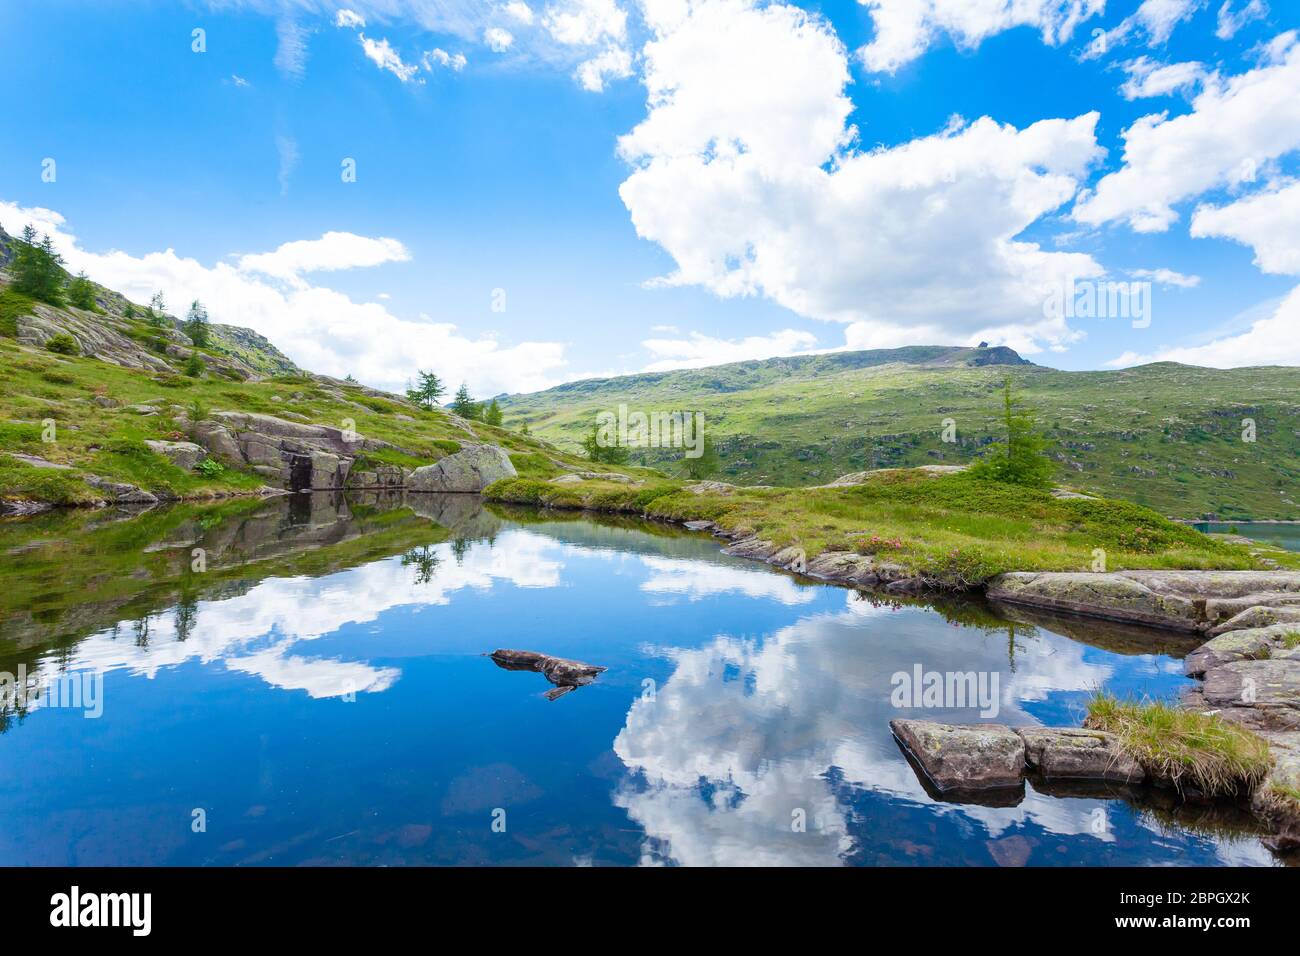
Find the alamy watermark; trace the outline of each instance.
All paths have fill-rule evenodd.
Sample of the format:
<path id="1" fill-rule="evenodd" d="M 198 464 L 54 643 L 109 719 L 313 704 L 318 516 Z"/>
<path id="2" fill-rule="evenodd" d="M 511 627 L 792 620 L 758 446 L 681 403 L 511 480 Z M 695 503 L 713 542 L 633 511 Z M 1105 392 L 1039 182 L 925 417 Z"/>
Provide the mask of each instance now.
<path id="1" fill-rule="evenodd" d="M 891 706 L 902 709 L 920 708 L 931 709 L 979 709 L 980 718 L 990 719 L 998 716 L 1000 705 L 1000 674 L 996 671 L 941 672 L 925 670 L 922 664 L 916 663 L 910 671 L 897 671 L 891 677 Z"/>
<path id="2" fill-rule="evenodd" d="M 7 711 L 27 711 L 35 703 L 43 707 L 84 710 L 83 718 L 96 719 L 103 715 L 103 671 L 73 671 L 62 673 L 43 685 L 28 673 L 26 664 L 19 664 L 16 673 L 0 670 L 0 709 Z"/>
<path id="3" fill-rule="evenodd" d="M 1133 328 L 1144 329 L 1151 325 L 1153 296 L 1151 282 L 1143 280 L 1125 281 L 1078 279 L 1071 277 L 1048 288 L 1043 300 L 1043 314 L 1050 319 L 1129 319 Z"/>
<path id="4" fill-rule="evenodd" d="M 623 447 L 632 448 L 686 448 L 684 458 L 699 459 L 705 451 L 705 417 L 703 412 L 653 412 L 629 411 L 627 404 L 620 404 L 616 412 L 602 411 L 597 416 L 596 443 L 601 448 Z"/>

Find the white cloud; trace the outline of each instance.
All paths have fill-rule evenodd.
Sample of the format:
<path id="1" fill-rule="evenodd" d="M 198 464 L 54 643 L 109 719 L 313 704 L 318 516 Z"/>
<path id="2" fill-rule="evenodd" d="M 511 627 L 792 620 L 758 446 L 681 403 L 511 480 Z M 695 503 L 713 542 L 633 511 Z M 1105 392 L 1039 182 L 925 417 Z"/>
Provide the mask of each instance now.
<path id="1" fill-rule="evenodd" d="M 501 53 L 506 51 L 513 45 L 514 39 L 512 34 L 504 29 L 497 27 L 492 27 L 484 30 L 483 40 L 493 52 Z"/>
<path id="2" fill-rule="evenodd" d="M 238 260 L 238 267 L 241 271 L 256 272 L 282 279 L 298 281 L 304 273 L 374 267 L 385 263 L 410 261 L 409 252 L 401 242 L 392 238 L 371 238 L 347 232 L 331 231 L 316 240 L 301 240 L 284 243 L 273 252 L 245 255 Z"/>
<path id="3" fill-rule="evenodd" d="M 1073 210 L 1074 219 L 1093 226 L 1115 220 L 1126 220 L 1137 232 L 1164 232 L 1179 217 L 1172 204 L 1218 187 L 1235 186 L 1255 181 L 1264 165 L 1300 147 L 1300 46 L 1293 43 L 1277 52 L 1281 60 L 1217 82 L 1209 82 L 1193 102 L 1193 112 L 1171 118 L 1165 112 L 1142 117 L 1124 131 L 1124 166 L 1101 179 L 1093 193 L 1082 197 Z"/>
<path id="4" fill-rule="evenodd" d="M 1163 349 L 1150 354 L 1125 353 L 1106 364 L 1123 367 L 1157 361 L 1166 361 L 1220 368 L 1255 366 L 1300 365 L 1300 286 L 1288 294 L 1272 314 L 1251 324 L 1249 328 L 1241 333 L 1223 336 L 1200 346 Z"/>
<path id="5" fill-rule="evenodd" d="M 857 52 L 870 71 L 891 73 L 920 56 L 943 34 L 947 34 L 960 48 L 973 49 L 990 36 L 1020 26 L 1034 27 L 1039 30 L 1045 43 L 1055 46 L 1068 40 L 1079 23 L 1104 11 L 1105 0 L 947 0 L 859 0 L 871 16 L 875 31 L 872 41 Z"/>
<path id="6" fill-rule="evenodd" d="M 625 78 L 632 74 L 631 54 L 625 48 L 611 47 L 594 57 L 581 63 L 576 70 L 575 77 L 583 88 L 592 92 L 603 92 L 607 80 Z"/>
<path id="7" fill-rule="evenodd" d="M 1263 0 L 1250 0 L 1239 10 L 1234 9 L 1234 0 L 1226 0 L 1218 10 L 1216 36 L 1224 40 L 1230 39 L 1245 26 L 1251 22 L 1266 17 L 1269 12 L 1268 4 Z"/>
<path id="8" fill-rule="evenodd" d="M 1218 237 L 1227 238 L 1252 247 L 1255 253 L 1255 265 L 1266 273 L 1300 275 L 1300 181 L 1278 188 L 1258 193 L 1224 206 L 1205 205 L 1198 208 L 1192 219 L 1190 232 L 1193 237 Z"/>
<path id="9" fill-rule="evenodd" d="M 338 377 L 350 374 L 369 385 L 400 391 L 417 367 L 434 368 L 447 382 L 467 381 L 478 394 L 537 391 L 557 384 L 565 361 L 562 343 L 532 340 L 506 346 L 490 337 L 466 338 L 453 323 L 399 318 L 378 302 L 358 302 L 336 290 L 290 278 L 277 278 L 241 267 L 242 259 L 208 266 L 169 249 L 137 257 L 118 250 L 101 253 L 84 250 L 59 213 L 44 208 L 23 208 L 0 200 L 0 225 L 14 234 L 29 222 L 50 236 L 74 273 L 83 269 L 97 281 L 141 303 L 160 289 L 169 302 L 204 301 L 214 322 L 248 327 L 262 334 L 305 369 Z M 252 255 L 248 261 L 277 269 L 281 276 L 290 269 L 343 268 L 338 250 L 363 237 L 340 241 L 323 239 L 285 245 L 263 257 Z M 392 240 L 369 240 L 370 261 L 395 261 Z"/>
<path id="10" fill-rule="evenodd" d="M 283 16 L 277 21 L 277 48 L 273 60 L 274 64 L 283 75 L 292 80 L 299 79 L 304 74 L 308 55 L 307 44 L 307 31 L 291 17 Z"/>
<path id="11" fill-rule="evenodd" d="M 1167 268 L 1158 268 L 1156 269 L 1140 269 L 1134 270 L 1130 273 L 1132 277 L 1153 282 L 1161 286 L 1187 289 L 1198 287 L 1201 281 L 1200 276 L 1184 274 Z"/>
<path id="12" fill-rule="evenodd" d="M 1097 35 L 1084 52 L 1083 58 L 1088 59 L 1098 57 L 1140 35 L 1146 38 L 1148 46 L 1153 47 L 1165 44 L 1178 24 L 1189 19 L 1205 5 L 1205 0 L 1145 0 L 1135 12 L 1111 30 Z"/>
<path id="13" fill-rule="evenodd" d="M 232 74 L 230 78 L 230 83 L 239 88 L 246 88 L 250 86 L 250 84 L 248 80 L 236 74 Z"/>
<path id="14" fill-rule="evenodd" d="M 542 24 L 557 42 L 571 46 L 593 46 L 607 41 L 622 42 L 626 37 L 626 13 L 615 0 L 565 0 L 561 3 L 546 8 Z"/>
<path id="15" fill-rule="evenodd" d="M 1121 88 L 1122 95 L 1129 100 L 1167 95 L 1171 93 L 1189 91 L 1206 80 L 1207 72 L 1203 64 L 1193 61 L 1168 64 L 1162 64 L 1143 56 L 1121 64 L 1129 77 Z"/>
<path id="16" fill-rule="evenodd" d="M 531 25 L 534 21 L 534 14 L 532 10 L 526 3 L 521 0 L 512 0 L 504 6 L 505 13 L 518 22 L 525 25 Z"/>
<path id="17" fill-rule="evenodd" d="M 764 336 L 750 336 L 737 340 L 720 339 L 693 332 L 686 338 L 644 340 L 641 345 L 655 358 L 643 371 L 653 372 L 685 368 L 698 368 L 734 362 L 775 357 L 809 351 L 816 348 L 816 338 L 810 333 L 792 329 L 786 329 Z"/>
<path id="18" fill-rule="evenodd" d="M 405 63 L 387 39 L 376 40 L 363 35 L 359 37 L 365 56 L 381 69 L 392 73 L 403 83 L 411 82 L 416 76 L 419 70 L 418 65 Z"/>
<path id="19" fill-rule="evenodd" d="M 702 286 L 723 297 L 761 294 L 803 316 L 846 323 L 851 345 L 986 340 L 1030 348 L 1039 342 L 1058 346 L 1076 336 L 1061 320 L 1044 315 L 1045 291 L 1072 276 L 1099 276 L 1102 268 L 1087 254 L 1051 252 L 1017 238 L 1029 225 L 1071 200 L 1090 165 L 1102 155 L 1095 138 L 1096 114 L 1042 121 L 1022 130 L 985 118 L 892 148 L 859 153 L 846 148 L 855 131 L 845 123 L 852 106 L 843 90 L 849 79 L 846 52 L 828 25 L 792 6 L 725 0 L 687 6 L 664 1 L 646 4 L 647 21 L 656 35 L 643 51 L 649 107 L 647 118 L 620 140 L 620 153 L 636 168 L 619 190 L 639 235 L 663 246 L 677 263 L 666 284 Z"/>
<path id="20" fill-rule="evenodd" d="M 464 69 L 467 64 L 467 58 L 461 53 L 451 54 L 440 48 L 434 48 L 424 54 L 423 61 L 424 69 L 432 71 L 437 65 L 458 72 Z"/>
<path id="21" fill-rule="evenodd" d="M 336 27 L 343 28 L 358 29 L 366 27 L 366 22 L 365 18 L 353 10 L 347 9 L 339 9 L 336 13 L 334 22 Z"/>

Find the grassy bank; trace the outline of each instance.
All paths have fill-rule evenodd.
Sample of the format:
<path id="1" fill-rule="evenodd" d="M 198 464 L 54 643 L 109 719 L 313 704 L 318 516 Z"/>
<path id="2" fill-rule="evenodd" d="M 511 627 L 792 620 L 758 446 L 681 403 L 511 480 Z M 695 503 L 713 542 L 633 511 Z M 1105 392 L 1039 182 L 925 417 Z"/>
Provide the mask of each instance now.
<path id="1" fill-rule="evenodd" d="M 809 560 L 827 551 L 869 554 L 940 582 L 978 582 L 1010 570 L 1092 570 L 1096 549 L 1104 549 L 1107 570 L 1147 568 L 1254 569 L 1262 567 L 1245 545 L 1215 540 L 1136 504 L 1105 499 L 1059 499 L 1044 491 L 982 480 L 963 473 L 942 475 L 907 469 L 881 473 L 862 485 L 837 488 L 691 488 L 679 481 L 653 480 L 637 486 L 598 481 L 567 485 L 523 477 L 499 482 L 487 488 L 487 498 L 501 502 L 624 513 L 677 521 L 708 520 L 730 532 L 803 548 Z M 1288 567 L 1300 567 L 1300 555 L 1287 555 Z"/>
<path id="2" fill-rule="evenodd" d="M 1215 716 L 1156 702 L 1125 701 L 1108 694 L 1100 694 L 1089 702 L 1085 727 L 1115 734 L 1121 747 L 1154 778 L 1168 781 L 1180 790 L 1190 786 L 1209 796 L 1242 796 L 1251 793 L 1266 777 L 1272 765 L 1268 744 L 1250 731 Z"/>

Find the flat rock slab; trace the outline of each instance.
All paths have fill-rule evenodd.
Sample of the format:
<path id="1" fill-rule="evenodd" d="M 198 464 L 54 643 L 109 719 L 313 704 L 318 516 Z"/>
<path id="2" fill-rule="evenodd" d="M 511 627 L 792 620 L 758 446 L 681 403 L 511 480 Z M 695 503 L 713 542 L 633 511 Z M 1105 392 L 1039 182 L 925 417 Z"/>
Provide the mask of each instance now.
<path id="1" fill-rule="evenodd" d="M 1201 677 L 1214 668 L 1237 661 L 1262 659 L 1286 654 L 1285 641 L 1287 635 L 1297 630 L 1296 625 L 1276 624 L 1271 626 L 1224 632 L 1204 643 L 1185 658 L 1184 669 L 1188 676 Z"/>
<path id="2" fill-rule="evenodd" d="M 1272 571 L 1160 571 L 1152 570 L 1103 573 L 1073 572 L 1014 572 L 997 576 L 988 583 L 987 596 L 993 600 L 1055 608 L 1110 619 L 1138 622 L 1191 631 L 1208 631 L 1255 606 L 1272 607 L 1294 605 L 1300 598 L 1300 572 Z"/>
<path id="3" fill-rule="evenodd" d="M 1135 784 L 1143 781 L 1147 775 L 1139 763 L 1121 751 L 1115 737 L 1107 732 L 1077 728 L 1026 727 L 1016 729 L 1024 741 L 1027 764 L 1048 779 L 1083 780 Z"/>
<path id="4" fill-rule="evenodd" d="M 1234 661 L 1207 671 L 1201 693 L 1206 704 L 1215 708 L 1244 708 L 1255 712 L 1261 726 L 1271 725 L 1281 729 L 1300 729 L 1300 667 L 1294 659 L 1267 659 Z"/>
<path id="5" fill-rule="evenodd" d="M 967 791 L 1021 786 L 1025 770 L 1025 741 L 1018 733 L 1004 725 L 990 724 L 971 726 L 948 725 L 929 721 L 896 719 L 890 722 L 891 730 L 914 757 L 940 791 L 954 790 Z"/>

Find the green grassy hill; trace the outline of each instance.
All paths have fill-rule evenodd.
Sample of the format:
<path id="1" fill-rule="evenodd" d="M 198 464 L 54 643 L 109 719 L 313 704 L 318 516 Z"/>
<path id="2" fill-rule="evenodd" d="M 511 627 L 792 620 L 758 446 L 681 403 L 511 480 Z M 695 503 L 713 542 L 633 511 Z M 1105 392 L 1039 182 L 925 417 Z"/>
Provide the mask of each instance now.
<path id="1" fill-rule="evenodd" d="M 1163 363 L 1118 371 L 1063 372 L 1027 363 L 1010 349 L 917 347 L 736 363 L 713 368 L 583 381 L 532 394 L 502 398 L 506 426 L 527 424 L 533 433 L 573 450 L 601 411 L 616 411 L 620 402 L 640 411 L 703 411 L 722 463 L 717 478 L 741 484 L 818 485 L 850 472 L 877 468 L 969 462 L 996 438 L 997 387 L 1009 373 L 1037 415 L 1061 484 L 1133 501 L 1173 516 L 1197 517 L 1210 512 L 1228 518 L 1300 518 L 1300 369 L 1281 367 L 1217 370 Z M 632 461 L 672 469 L 677 452 L 634 450 Z M 1244 418 L 1255 420 L 1256 442 L 1242 442 Z M 954 420 L 957 441 L 943 442 L 944 419 Z"/>
<path id="2" fill-rule="evenodd" d="M 267 479 L 233 466 L 216 473 L 183 469 L 149 448 L 147 440 L 186 441 L 194 424 L 222 411 L 261 413 L 296 422 L 354 428 L 361 436 L 389 444 L 357 456 L 358 468 L 389 464 L 414 469 L 457 451 L 462 443 L 491 443 L 506 448 L 520 474 L 542 478 L 589 467 L 585 459 L 557 450 L 543 440 L 460 418 L 440 408 L 426 409 L 400 396 L 301 370 L 262 336 L 243 328 L 213 324 L 207 346 L 195 349 L 174 316 L 149 317 L 146 308 L 96 284 L 94 310 L 44 303 L 16 292 L 7 268 L 15 241 L 0 230 L 0 465 L 0 512 L 30 502 L 71 505 L 103 502 L 104 497 L 86 478 L 130 484 L 162 498 L 196 499 L 257 491 Z M 197 354 L 202 369 L 189 366 Z"/>

